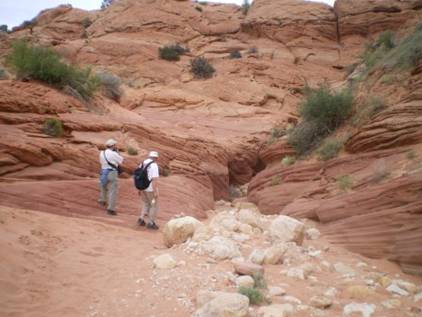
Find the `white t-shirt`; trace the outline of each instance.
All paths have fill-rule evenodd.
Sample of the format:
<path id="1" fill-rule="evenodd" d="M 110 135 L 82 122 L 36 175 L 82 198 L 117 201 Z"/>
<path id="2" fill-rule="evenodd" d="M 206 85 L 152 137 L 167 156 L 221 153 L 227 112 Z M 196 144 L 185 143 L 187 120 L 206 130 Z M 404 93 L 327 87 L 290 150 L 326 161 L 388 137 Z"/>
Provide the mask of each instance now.
<path id="1" fill-rule="evenodd" d="M 101 151 L 99 157 L 101 165 L 101 169 L 113 169 L 113 167 L 108 164 L 104 157 L 104 155 L 103 153 L 105 152 L 105 155 L 108 161 L 116 166 L 119 166 L 123 161 L 123 157 L 116 152 L 110 149 L 107 149 L 104 151 Z"/>
<path id="2" fill-rule="evenodd" d="M 154 178 L 159 178 L 159 169 L 158 164 L 154 162 L 149 166 L 147 171 L 148 173 L 148 178 L 150 181 Z M 138 166 L 140 167 L 145 166 L 151 162 L 153 160 L 149 158 L 145 160 Z M 148 192 L 153 192 L 153 185 L 151 182 L 149 186 L 147 189 L 144 190 Z"/>

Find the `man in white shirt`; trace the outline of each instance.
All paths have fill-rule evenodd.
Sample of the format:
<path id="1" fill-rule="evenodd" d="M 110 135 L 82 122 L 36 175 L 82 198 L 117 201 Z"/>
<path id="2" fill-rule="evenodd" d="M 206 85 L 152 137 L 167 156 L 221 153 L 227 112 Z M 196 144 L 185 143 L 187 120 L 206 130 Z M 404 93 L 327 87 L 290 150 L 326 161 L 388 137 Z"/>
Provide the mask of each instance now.
<path id="1" fill-rule="evenodd" d="M 160 228 L 154 223 L 158 212 L 158 201 L 159 193 L 158 188 L 159 168 L 157 162 L 159 155 L 157 151 L 151 151 L 148 158 L 142 162 L 139 167 L 147 166 L 147 164 L 151 163 L 147 168 L 148 179 L 151 181 L 150 185 L 144 190 L 139 192 L 143 200 L 144 204 L 138 223 L 141 226 L 147 226 L 147 228 L 156 230 Z M 148 224 L 146 224 L 145 219 L 146 216 L 148 216 L 149 220 Z"/>
<path id="2" fill-rule="evenodd" d="M 100 182 L 100 196 L 98 201 L 101 205 L 106 206 L 107 204 L 107 213 L 110 215 L 117 215 L 115 208 L 117 198 L 118 190 L 118 170 L 119 166 L 123 163 L 123 157 L 118 154 L 116 144 L 118 143 L 113 139 L 109 139 L 106 143 L 106 150 L 100 152 L 99 159 L 101 165 Z"/>

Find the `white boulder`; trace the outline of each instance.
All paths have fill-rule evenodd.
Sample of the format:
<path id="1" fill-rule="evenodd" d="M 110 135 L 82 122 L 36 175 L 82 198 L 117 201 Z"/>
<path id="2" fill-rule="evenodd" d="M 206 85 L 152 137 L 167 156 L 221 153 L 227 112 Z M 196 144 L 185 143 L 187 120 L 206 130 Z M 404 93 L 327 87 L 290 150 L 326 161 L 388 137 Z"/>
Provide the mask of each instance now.
<path id="1" fill-rule="evenodd" d="M 303 243 L 305 227 L 303 223 L 291 217 L 281 215 L 272 221 L 270 227 L 269 232 L 271 237 L 273 241 L 288 242 L 294 242 L 299 245 Z"/>
<path id="2" fill-rule="evenodd" d="M 171 269 L 175 267 L 176 267 L 177 263 L 175 259 L 169 254 L 162 254 L 162 255 L 155 257 L 153 261 L 154 267 L 154 268 L 163 269 Z"/>
<path id="3" fill-rule="evenodd" d="M 185 242 L 189 238 L 193 236 L 195 232 L 199 227 L 204 225 L 202 223 L 193 217 L 187 216 L 186 217 L 176 218 L 171 220 L 166 223 L 163 229 L 163 236 L 165 245 L 168 247 Z"/>

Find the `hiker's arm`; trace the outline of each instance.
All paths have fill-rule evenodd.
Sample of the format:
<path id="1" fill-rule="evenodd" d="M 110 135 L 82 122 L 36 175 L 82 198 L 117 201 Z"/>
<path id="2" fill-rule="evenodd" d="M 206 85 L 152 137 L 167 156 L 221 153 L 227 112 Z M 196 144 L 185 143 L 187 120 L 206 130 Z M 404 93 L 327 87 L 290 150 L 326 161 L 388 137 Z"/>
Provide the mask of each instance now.
<path id="1" fill-rule="evenodd" d="M 156 177 L 152 178 L 151 182 L 153 190 L 154 196 L 156 198 L 158 198 L 159 194 L 158 183 L 158 178 L 154 178 Z"/>

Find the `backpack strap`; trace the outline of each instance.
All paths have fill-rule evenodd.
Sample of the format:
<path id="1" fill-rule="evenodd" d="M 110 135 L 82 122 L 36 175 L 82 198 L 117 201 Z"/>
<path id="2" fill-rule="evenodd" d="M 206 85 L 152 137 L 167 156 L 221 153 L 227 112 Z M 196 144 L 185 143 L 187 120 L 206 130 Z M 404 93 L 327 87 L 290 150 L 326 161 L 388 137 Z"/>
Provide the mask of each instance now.
<path id="1" fill-rule="evenodd" d="M 147 164 L 146 165 L 144 168 L 144 162 L 143 162 L 141 167 L 144 171 L 144 169 L 147 170 L 149 166 L 153 164 L 155 162 L 153 161 L 152 161 Z"/>
<path id="2" fill-rule="evenodd" d="M 118 167 L 114 164 L 108 161 L 107 156 L 106 158 L 105 152 L 106 150 L 103 151 L 103 156 L 107 163 L 109 165 L 116 170 L 118 170 Z"/>

